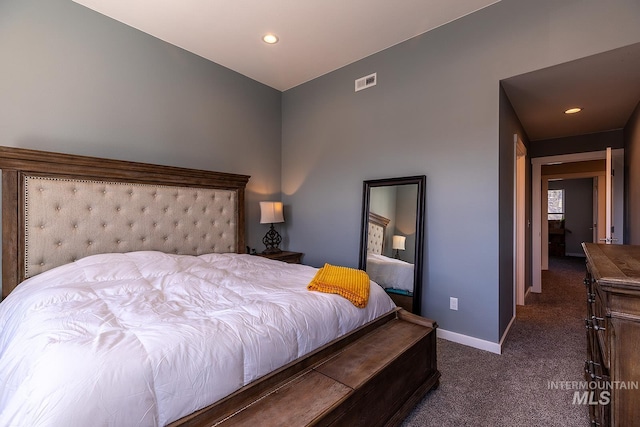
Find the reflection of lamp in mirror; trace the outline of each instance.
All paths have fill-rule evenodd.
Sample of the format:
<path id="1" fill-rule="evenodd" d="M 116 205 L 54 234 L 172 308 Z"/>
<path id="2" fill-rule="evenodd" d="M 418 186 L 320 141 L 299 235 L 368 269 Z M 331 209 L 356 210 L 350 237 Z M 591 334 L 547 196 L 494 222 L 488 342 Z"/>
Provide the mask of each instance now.
<path id="1" fill-rule="evenodd" d="M 392 239 L 392 249 L 396 250 L 395 251 L 394 256 L 397 260 L 399 257 L 399 250 L 405 250 L 405 246 L 406 236 L 394 235 Z"/>
<path id="2" fill-rule="evenodd" d="M 270 223 L 271 225 L 269 230 L 263 238 L 263 242 L 267 248 L 262 253 L 280 253 L 279 244 L 281 243 L 282 239 L 280 235 L 275 229 L 273 225 L 275 223 L 280 223 L 284 222 L 283 213 L 283 206 L 282 202 L 274 202 L 269 201 L 265 202 L 260 202 L 261 217 L 260 222 L 262 224 Z"/>

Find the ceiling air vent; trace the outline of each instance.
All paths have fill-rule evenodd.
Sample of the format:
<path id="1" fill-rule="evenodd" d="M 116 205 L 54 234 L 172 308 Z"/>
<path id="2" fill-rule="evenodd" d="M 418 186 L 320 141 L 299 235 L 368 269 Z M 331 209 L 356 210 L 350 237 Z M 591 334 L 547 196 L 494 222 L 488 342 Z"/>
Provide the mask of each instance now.
<path id="1" fill-rule="evenodd" d="M 374 73 L 367 76 L 355 80 L 355 92 L 371 87 L 376 85 L 377 81 L 377 73 Z"/>

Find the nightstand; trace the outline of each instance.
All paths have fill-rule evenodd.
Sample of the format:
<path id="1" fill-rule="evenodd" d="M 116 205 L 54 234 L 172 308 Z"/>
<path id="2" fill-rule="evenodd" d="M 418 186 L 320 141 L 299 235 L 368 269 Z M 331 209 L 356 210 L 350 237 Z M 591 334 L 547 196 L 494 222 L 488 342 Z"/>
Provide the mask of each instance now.
<path id="1" fill-rule="evenodd" d="M 303 254 L 304 253 L 286 251 L 282 251 L 282 252 L 270 254 L 256 253 L 256 255 L 263 257 L 288 263 L 296 264 L 300 264 Z"/>

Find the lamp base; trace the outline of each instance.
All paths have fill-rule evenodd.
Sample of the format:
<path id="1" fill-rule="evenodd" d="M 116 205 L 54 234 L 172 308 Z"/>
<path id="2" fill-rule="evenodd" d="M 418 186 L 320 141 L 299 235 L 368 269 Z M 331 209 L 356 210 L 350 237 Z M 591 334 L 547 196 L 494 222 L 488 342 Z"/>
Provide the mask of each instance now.
<path id="1" fill-rule="evenodd" d="M 266 234 L 263 239 L 263 243 L 265 244 L 266 248 L 263 252 L 265 254 L 271 254 L 283 252 L 279 248 L 279 244 L 281 243 L 282 239 L 278 232 L 277 232 L 274 227 L 272 223 L 269 230 Z"/>

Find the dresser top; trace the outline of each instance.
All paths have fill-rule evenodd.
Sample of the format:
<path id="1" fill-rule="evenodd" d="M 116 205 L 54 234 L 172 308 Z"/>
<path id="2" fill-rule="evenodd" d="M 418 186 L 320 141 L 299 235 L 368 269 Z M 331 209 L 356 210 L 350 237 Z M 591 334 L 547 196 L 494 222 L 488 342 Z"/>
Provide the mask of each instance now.
<path id="1" fill-rule="evenodd" d="M 583 243 L 582 245 L 591 269 L 591 273 L 601 286 L 616 288 L 621 288 L 640 291 L 640 245 L 609 245 L 589 243 Z"/>

